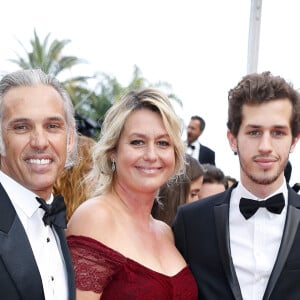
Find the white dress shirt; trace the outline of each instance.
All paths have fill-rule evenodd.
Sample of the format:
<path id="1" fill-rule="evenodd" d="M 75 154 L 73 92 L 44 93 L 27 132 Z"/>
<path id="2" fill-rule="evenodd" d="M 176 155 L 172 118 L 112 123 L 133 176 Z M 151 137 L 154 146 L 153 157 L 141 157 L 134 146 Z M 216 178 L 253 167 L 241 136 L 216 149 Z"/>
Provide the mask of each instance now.
<path id="1" fill-rule="evenodd" d="M 49 225 L 45 226 L 42 219 L 45 212 L 42 208 L 39 208 L 40 205 L 36 199 L 37 195 L 28 190 L 1 171 L 0 172 L 0 181 L 7 193 L 25 230 L 31 246 L 41 277 L 43 285 L 45 300 L 68 300 L 68 290 L 66 269 L 58 237 Z M 51 203 L 53 199 L 52 195 L 47 203 Z"/>
<path id="2" fill-rule="evenodd" d="M 262 299 L 271 273 L 276 260 L 283 233 L 287 209 L 287 197 L 288 193 L 285 181 L 284 184 L 275 192 L 271 196 L 282 192 L 285 199 L 285 206 L 281 214 L 275 214 L 270 212 L 265 208 L 259 208 L 253 216 L 246 220 L 239 210 L 239 202 L 241 197 L 257 200 L 266 200 L 264 199 L 259 199 L 252 194 L 240 183 L 232 192 L 230 203 L 229 216 L 229 225 L 231 253 L 233 262 L 241 290 L 242 294 L 244 300 L 258 300 Z"/>
<path id="3" fill-rule="evenodd" d="M 186 148 L 187 146 L 186 153 L 190 155 L 197 160 L 199 160 L 200 149 L 200 145 L 201 146 L 199 141 L 197 140 L 192 143 L 190 143 L 193 147 L 194 145 L 194 149 L 193 149 L 190 147 L 188 147 L 188 142 L 186 142 Z"/>

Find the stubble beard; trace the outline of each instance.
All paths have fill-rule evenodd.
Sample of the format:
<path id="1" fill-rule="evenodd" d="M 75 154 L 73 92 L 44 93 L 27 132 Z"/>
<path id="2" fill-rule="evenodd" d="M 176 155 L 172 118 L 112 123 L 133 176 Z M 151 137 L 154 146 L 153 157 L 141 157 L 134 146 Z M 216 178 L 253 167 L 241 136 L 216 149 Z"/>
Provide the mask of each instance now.
<path id="1" fill-rule="evenodd" d="M 274 176 L 266 177 L 269 175 L 256 176 L 247 171 L 246 168 L 245 169 L 243 165 L 240 161 L 240 165 L 244 173 L 253 183 L 261 185 L 269 185 L 275 182 L 279 177 L 281 173 L 282 172 L 277 172 Z"/>
<path id="2" fill-rule="evenodd" d="M 280 165 L 275 175 L 268 175 L 265 171 L 263 175 L 256 175 L 249 172 L 241 159 L 239 153 L 239 151 L 237 151 L 238 157 L 239 155 L 239 160 L 240 168 L 241 168 L 243 172 L 249 180 L 256 184 L 263 185 L 269 185 L 274 183 L 280 176 L 284 171 L 284 169 L 288 161 L 288 157 L 286 160 L 285 164 Z"/>

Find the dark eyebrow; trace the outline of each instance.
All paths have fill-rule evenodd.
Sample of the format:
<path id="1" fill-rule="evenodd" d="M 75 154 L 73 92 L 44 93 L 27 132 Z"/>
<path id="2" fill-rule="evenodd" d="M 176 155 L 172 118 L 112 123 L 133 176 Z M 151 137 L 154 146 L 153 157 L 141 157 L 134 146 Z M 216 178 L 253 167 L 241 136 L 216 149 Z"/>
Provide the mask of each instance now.
<path id="1" fill-rule="evenodd" d="M 274 125 L 273 127 L 277 129 L 288 129 L 289 127 L 288 126 L 280 125 Z"/>
<path id="2" fill-rule="evenodd" d="M 256 128 L 254 129 L 259 128 L 263 127 L 260 125 L 259 125 L 250 124 L 246 125 L 246 129 L 250 128 L 248 129 L 252 128 L 250 129 Z"/>
<path id="3" fill-rule="evenodd" d="M 244 128 L 249 129 L 258 129 L 263 127 L 265 127 L 261 125 L 249 124 Z M 278 129 L 289 129 L 289 127 L 285 125 L 272 125 L 271 128 Z"/>

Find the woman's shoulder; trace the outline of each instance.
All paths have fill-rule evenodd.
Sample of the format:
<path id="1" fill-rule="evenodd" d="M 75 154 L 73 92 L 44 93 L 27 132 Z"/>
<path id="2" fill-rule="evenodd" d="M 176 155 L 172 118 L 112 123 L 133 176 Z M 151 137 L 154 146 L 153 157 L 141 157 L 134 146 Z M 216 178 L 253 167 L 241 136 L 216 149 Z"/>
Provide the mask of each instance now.
<path id="1" fill-rule="evenodd" d="M 72 247 L 73 252 L 75 248 L 78 251 L 94 254 L 97 256 L 102 255 L 106 258 L 110 258 L 114 261 L 116 262 L 120 262 L 124 263 L 126 261 L 126 257 L 120 253 L 109 246 L 96 239 L 87 236 L 73 235 L 69 235 L 67 238 L 68 244 L 71 249 Z"/>
<path id="2" fill-rule="evenodd" d="M 106 232 L 103 228 L 108 228 L 113 229 L 114 220 L 114 216 L 111 205 L 109 205 L 109 199 L 107 199 L 107 196 L 100 196 L 93 198 L 89 199 L 82 203 L 76 210 L 71 217 L 68 223 L 67 230 L 67 235 L 80 235 L 89 236 L 98 240 L 101 240 L 101 236 Z"/>
<path id="3" fill-rule="evenodd" d="M 96 196 L 98 197 L 91 198 L 83 202 L 75 211 L 70 220 L 75 219 L 73 220 L 78 219 L 89 217 L 87 221 L 101 221 L 106 220 L 106 218 L 110 216 L 111 205 L 109 205 L 109 201 L 106 196 Z M 99 218 L 100 215 L 103 218 Z"/>

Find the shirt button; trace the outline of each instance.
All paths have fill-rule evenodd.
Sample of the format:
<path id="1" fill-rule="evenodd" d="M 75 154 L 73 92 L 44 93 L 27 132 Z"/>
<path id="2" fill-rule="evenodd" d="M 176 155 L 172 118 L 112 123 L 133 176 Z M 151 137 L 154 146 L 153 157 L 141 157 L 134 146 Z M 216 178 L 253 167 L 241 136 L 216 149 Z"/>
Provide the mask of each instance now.
<path id="1" fill-rule="evenodd" d="M 47 238 L 47 243 L 51 242 L 50 241 L 50 238 L 48 236 Z"/>
<path id="2" fill-rule="evenodd" d="M 51 277 L 51 281 L 54 281 L 54 277 L 52 275 Z"/>

